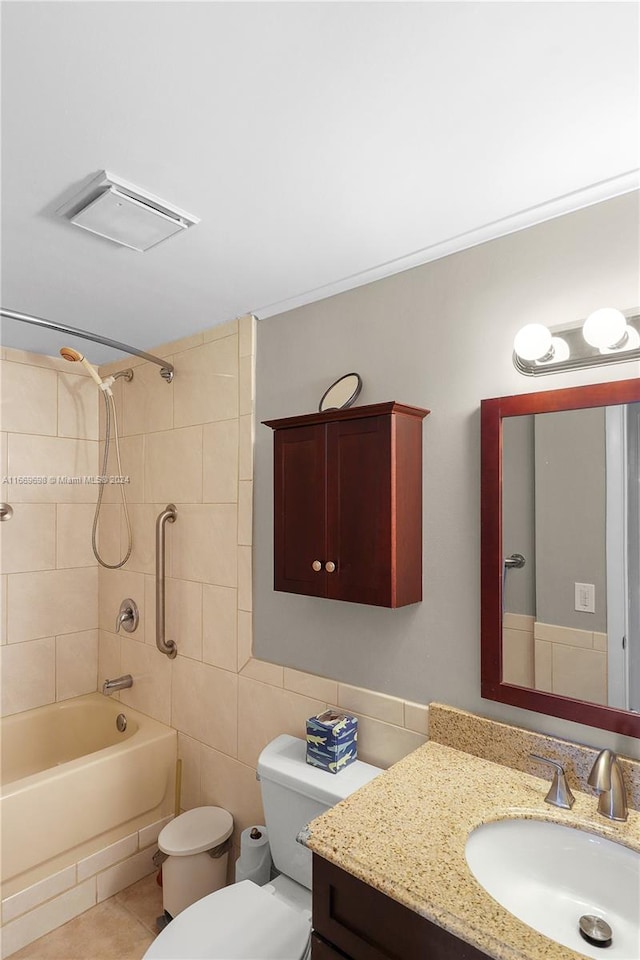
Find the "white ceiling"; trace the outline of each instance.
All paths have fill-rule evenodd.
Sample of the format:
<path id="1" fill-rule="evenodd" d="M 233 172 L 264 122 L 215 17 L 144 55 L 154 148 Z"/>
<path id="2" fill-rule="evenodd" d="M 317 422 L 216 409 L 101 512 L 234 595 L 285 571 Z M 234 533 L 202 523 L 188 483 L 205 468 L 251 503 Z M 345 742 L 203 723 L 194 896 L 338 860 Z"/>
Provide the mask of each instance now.
<path id="1" fill-rule="evenodd" d="M 519 3 L 395 2 L 23 2 L 2 3 L 2 306 L 84 328 L 146 349 L 251 311 L 262 317 L 427 260 L 459 247 L 634 188 L 639 164 L 638 3 L 620 2 Z M 70 226 L 53 212 L 68 196 L 103 168 L 201 217 L 200 224 L 142 255 Z M 62 337 L 5 320 L 3 343 L 54 354 Z M 88 355 L 99 362 L 115 355 L 93 344 Z"/>

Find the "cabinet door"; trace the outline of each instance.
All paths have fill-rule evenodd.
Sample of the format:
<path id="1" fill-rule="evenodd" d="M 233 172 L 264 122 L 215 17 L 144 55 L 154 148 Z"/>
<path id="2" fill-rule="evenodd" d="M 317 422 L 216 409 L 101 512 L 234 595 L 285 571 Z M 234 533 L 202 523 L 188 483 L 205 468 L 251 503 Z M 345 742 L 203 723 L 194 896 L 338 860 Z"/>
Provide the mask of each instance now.
<path id="1" fill-rule="evenodd" d="M 325 424 L 276 430 L 274 448 L 274 589 L 283 591 L 314 596 L 325 596 L 327 575 L 325 568 L 326 553 L 326 488 L 325 484 L 326 458 Z M 315 560 L 322 565 L 319 571 L 313 569 Z"/>
<path id="2" fill-rule="evenodd" d="M 343 953 L 338 951 L 315 934 L 313 934 L 311 941 L 311 960 L 351 960 Z"/>
<path id="3" fill-rule="evenodd" d="M 313 860 L 313 926 L 317 942 L 324 940 L 336 948 L 338 957 L 342 953 L 353 960 L 489 960 L 488 956 L 476 948 L 320 857 L 314 853 Z M 319 960 L 324 960 L 323 953 L 318 953 Z"/>
<path id="4" fill-rule="evenodd" d="M 340 421 L 327 424 L 327 560 L 335 563 L 336 571 L 327 574 L 327 596 L 331 598 L 375 605 L 391 606 L 392 551 L 391 544 L 392 488 L 391 452 L 391 416 L 380 416 Z"/>

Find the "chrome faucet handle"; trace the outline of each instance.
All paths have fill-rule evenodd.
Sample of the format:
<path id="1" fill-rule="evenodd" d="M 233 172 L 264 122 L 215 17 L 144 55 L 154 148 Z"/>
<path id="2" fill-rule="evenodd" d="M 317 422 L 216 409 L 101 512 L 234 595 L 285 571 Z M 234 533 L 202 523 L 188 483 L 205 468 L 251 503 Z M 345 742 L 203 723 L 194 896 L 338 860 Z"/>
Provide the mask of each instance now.
<path id="1" fill-rule="evenodd" d="M 619 821 L 626 821 L 628 817 L 626 790 L 619 761 L 615 753 L 608 749 L 604 749 L 597 756 L 590 773 L 587 782 L 599 795 L 598 812 L 608 819 Z"/>
<path id="2" fill-rule="evenodd" d="M 567 783 L 564 769 L 562 765 L 554 760 L 531 753 L 531 757 L 543 763 L 551 766 L 555 768 L 553 779 L 549 790 L 545 798 L 545 802 L 563 809 L 571 809 L 575 801 L 575 799 Z"/>
<path id="3" fill-rule="evenodd" d="M 138 625 L 139 621 L 139 612 L 136 603 L 131 598 L 127 598 L 121 603 L 116 620 L 115 630 L 116 634 L 119 633 L 121 627 L 128 633 L 134 632 Z"/>
<path id="4" fill-rule="evenodd" d="M 120 627 L 124 624 L 133 619 L 133 614 L 130 609 L 117 615 L 115 630 L 116 634 L 120 632 Z"/>

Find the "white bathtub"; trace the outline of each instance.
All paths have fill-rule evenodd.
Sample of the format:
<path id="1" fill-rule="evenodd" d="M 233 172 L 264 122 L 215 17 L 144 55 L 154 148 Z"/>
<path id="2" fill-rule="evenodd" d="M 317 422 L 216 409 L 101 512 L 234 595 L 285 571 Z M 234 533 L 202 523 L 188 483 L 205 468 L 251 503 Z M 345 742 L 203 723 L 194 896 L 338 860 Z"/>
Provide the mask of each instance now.
<path id="1" fill-rule="evenodd" d="M 173 788 L 177 747 L 177 732 L 98 692 L 4 718 L 0 724 L 2 750 L 0 812 L 2 829 L 1 854 L 1 877 L 3 882 L 163 805 L 166 810 Z M 121 712 L 127 717 L 127 729 L 122 734 L 116 729 L 116 718 Z"/>

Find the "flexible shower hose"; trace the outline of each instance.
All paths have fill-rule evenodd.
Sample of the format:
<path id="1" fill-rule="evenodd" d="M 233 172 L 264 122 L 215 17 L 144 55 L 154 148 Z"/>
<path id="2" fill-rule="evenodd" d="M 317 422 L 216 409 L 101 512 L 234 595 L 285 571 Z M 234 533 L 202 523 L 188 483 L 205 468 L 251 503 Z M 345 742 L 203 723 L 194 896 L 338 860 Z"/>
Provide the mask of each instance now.
<path id="1" fill-rule="evenodd" d="M 124 485 L 121 481 L 120 489 L 128 537 L 128 547 L 125 557 L 117 563 L 112 564 L 108 563 L 100 556 L 97 544 L 97 531 L 104 490 L 104 483 L 99 483 L 98 497 L 94 516 L 92 532 L 92 546 L 93 552 L 99 564 L 108 569 L 119 569 L 126 563 L 132 553 L 132 531 Z M 119 478 L 123 477 L 121 462 L 116 409 L 114 397 L 110 392 L 102 390 L 105 404 L 105 445 L 102 470 L 102 476 L 107 477 L 108 460 L 110 445 L 111 423 L 111 416 L 113 416 L 114 434 L 116 456 Z"/>

